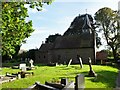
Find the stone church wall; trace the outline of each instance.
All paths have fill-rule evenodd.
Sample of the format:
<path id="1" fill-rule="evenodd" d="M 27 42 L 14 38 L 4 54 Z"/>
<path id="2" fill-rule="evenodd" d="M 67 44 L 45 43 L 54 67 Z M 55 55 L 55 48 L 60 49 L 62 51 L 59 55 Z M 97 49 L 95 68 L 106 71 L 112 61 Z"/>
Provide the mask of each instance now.
<path id="1" fill-rule="evenodd" d="M 91 57 L 93 63 L 95 63 L 94 59 L 94 55 L 93 50 L 92 48 L 87 48 L 83 49 L 65 49 L 55 50 L 54 53 L 53 61 L 56 62 L 64 63 L 68 63 L 70 59 L 74 60 L 71 62 L 75 63 L 79 63 L 79 61 L 77 59 L 77 55 L 78 55 L 82 58 L 83 62 L 84 63 L 88 63 L 88 57 Z"/>
<path id="2" fill-rule="evenodd" d="M 88 57 L 91 57 L 92 61 L 92 63 L 95 63 L 94 58 L 93 48 L 84 48 L 82 49 L 62 49 L 52 50 L 48 52 L 43 52 L 37 51 L 36 54 L 36 58 L 35 62 L 38 63 L 46 63 L 44 64 L 50 63 L 54 63 L 58 62 L 59 63 L 64 63 L 62 64 L 67 63 L 68 63 L 71 58 L 73 60 L 72 63 L 79 63 L 79 61 L 77 59 L 77 55 L 79 55 L 82 59 L 83 63 L 88 63 Z"/>

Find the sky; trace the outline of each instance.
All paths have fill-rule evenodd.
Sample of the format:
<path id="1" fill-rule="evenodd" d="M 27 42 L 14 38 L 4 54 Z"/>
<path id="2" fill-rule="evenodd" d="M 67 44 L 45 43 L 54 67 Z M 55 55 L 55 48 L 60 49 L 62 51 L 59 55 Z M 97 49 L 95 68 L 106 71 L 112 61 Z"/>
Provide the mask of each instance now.
<path id="1" fill-rule="evenodd" d="M 95 12 L 97 12 L 100 8 L 107 7 L 112 8 L 110 9 L 117 10 L 118 8 L 118 1 L 120 0 L 55 0 L 52 4 L 48 5 L 45 4 L 42 11 L 37 11 L 36 9 L 32 9 L 28 8 L 28 12 L 29 16 L 30 17 L 26 18 L 26 21 L 32 20 L 33 23 L 33 27 L 35 30 L 31 35 L 30 37 L 26 39 L 26 43 L 24 44 L 22 44 L 21 49 L 27 50 L 32 49 L 40 48 L 42 42 L 45 42 L 45 40 L 49 35 L 53 35 L 57 33 L 62 34 L 68 29 L 71 23 L 76 16 L 87 13 L 93 16 L 94 17 Z M 103 49 L 103 46 L 99 47 L 102 49 Z M 101 43 L 105 43 L 104 41 Z M 26 7 L 28 7 L 27 4 Z"/>

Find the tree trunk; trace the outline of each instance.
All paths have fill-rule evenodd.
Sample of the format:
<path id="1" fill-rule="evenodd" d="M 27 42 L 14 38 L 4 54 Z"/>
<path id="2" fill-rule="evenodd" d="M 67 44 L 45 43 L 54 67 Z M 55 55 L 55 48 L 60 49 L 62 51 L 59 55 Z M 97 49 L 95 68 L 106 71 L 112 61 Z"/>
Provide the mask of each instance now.
<path id="1" fill-rule="evenodd" d="M 117 54 L 117 49 L 116 51 L 113 47 L 112 49 L 114 60 L 116 63 L 117 61 L 117 57 L 118 59 Z"/>

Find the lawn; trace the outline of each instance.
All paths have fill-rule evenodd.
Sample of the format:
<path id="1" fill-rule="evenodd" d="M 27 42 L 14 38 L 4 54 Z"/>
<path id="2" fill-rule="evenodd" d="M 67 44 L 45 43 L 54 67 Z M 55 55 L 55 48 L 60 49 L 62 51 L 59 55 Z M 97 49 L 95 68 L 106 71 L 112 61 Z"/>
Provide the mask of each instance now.
<path id="1" fill-rule="evenodd" d="M 56 66 L 44 66 L 38 65 L 34 67 L 38 68 L 34 70 L 31 70 L 34 72 L 34 76 L 30 76 L 26 78 L 19 79 L 12 82 L 2 84 L 2 88 L 26 88 L 30 86 L 36 82 L 37 81 L 38 81 L 43 84 L 44 84 L 46 80 L 47 81 L 51 82 L 52 81 L 57 82 L 55 81 L 60 81 L 61 78 L 68 78 L 69 81 L 73 81 L 75 80 L 75 76 L 78 74 L 84 74 L 85 76 L 85 87 L 88 88 L 115 88 L 115 82 L 117 75 L 117 71 L 119 70 L 115 68 L 110 66 L 93 65 L 92 64 L 93 70 L 97 73 L 97 77 L 96 78 L 92 77 L 87 77 L 89 69 L 89 66 L 88 65 L 84 65 L 82 70 L 81 68 L 80 70 L 80 66 L 78 65 L 70 65 L 68 68 L 66 65 Z M 4 68 L 2 70 L 2 74 L 5 74 L 6 72 L 10 72 L 14 73 L 19 71 L 18 69 Z"/>

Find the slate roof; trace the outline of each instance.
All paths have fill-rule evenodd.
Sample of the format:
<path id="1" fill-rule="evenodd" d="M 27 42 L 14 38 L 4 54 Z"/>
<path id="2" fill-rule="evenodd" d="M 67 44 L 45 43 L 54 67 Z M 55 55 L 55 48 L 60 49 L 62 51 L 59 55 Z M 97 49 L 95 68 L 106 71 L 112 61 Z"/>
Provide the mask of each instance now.
<path id="1" fill-rule="evenodd" d="M 76 17 L 73 21 L 70 26 L 64 34 L 64 36 L 69 35 L 75 35 L 78 34 L 76 35 L 80 34 L 79 35 L 83 33 L 83 29 L 89 29 L 87 28 L 91 29 L 94 28 L 93 23 L 93 19 L 91 15 L 87 14 L 82 14 L 84 15 L 80 15 Z"/>

